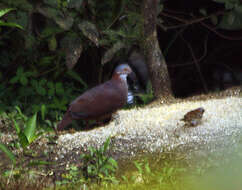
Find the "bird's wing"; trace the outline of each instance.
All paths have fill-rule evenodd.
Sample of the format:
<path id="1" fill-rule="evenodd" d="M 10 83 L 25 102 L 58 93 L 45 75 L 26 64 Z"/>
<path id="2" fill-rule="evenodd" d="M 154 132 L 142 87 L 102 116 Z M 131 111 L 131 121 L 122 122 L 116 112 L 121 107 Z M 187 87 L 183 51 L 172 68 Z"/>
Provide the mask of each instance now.
<path id="1" fill-rule="evenodd" d="M 124 95 L 126 93 L 122 93 L 122 89 L 121 89 L 111 81 L 108 81 L 104 83 L 87 91 L 72 102 L 69 109 L 72 114 L 74 118 L 77 117 L 82 118 L 97 117 L 101 115 L 111 113 L 122 106 L 126 100 L 126 96 L 125 98 Z"/>

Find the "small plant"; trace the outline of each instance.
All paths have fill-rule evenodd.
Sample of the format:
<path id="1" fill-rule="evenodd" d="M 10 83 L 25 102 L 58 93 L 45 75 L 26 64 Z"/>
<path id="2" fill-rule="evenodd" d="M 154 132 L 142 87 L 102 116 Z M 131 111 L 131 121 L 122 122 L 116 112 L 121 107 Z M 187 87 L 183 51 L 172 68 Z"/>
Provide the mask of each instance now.
<path id="1" fill-rule="evenodd" d="M 151 177 L 152 179 L 152 175 L 154 178 L 154 174 L 151 170 L 149 164 L 150 163 L 146 160 L 147 161 L 143 162 L 134 161 L 134 164 L 137 169 L 139 173 L 141 178 L 142 178 L 141 181 L 145 183 L 148 183 L 150 179 Z M 135 181 L 138 179 L 136 178 L 137 179 L 132 179 Z"/>
<path id="2" fill-rule="evenodd" d="M 61 181 L 57 181 L 57 185 L 69 184 L 70 183 L 74 184 L 81 183 L 85 182 L 85 179 L 82 177 L 81 172 L 78 168 L 78 167 L 74 165 L 70 165 L 72 166 L 66 168 L 66 169 L 68 172 L 69 173 L 62 174 L 62 176 L 63 180 Z"/>
<path id="3" fill-rule="evenodd" d="M 144 105 L 149 103 L 150 102 L 154 99 L 154 96 L 151 84 L 150 80 L 147 85 L 147 89 L 145 94 L 142 94 L 138 95 L 142 101 Z"/>
<path id="4" fill-rule="evenodd" d="M 109 147 L 110 143 L 110 136 L 105 142 L 103 146 L 98 149 L 96 149 L 92 147 L 89 148 L 90 153 L 82 155 L 81 157 L 84 161 L 84 165 L 83 169 L 84 175 L 86 178 L 90 178 L 98 180 L 98 181 L 103 180 L 110 180 L 114 182 L 115 180 L 115 178 L 113 176 L 115 172 L 118 167 L 117 163 L 113 158 L 106 156 L 106 153 Z"/>
<path id="5" fill-rule="evenodd" d="M 25 72 L 23 68 L 24 67 L 19 67 L 16 72 L 16 74 L 10 81 L 11 84 L 20 83 L 24 86 L 26 86 L 28 83 L 30 77 L 34 75 L 34 72 L 28 72 L 30 71 Z"/>
<path id="6" fill-rule="evenodd" d="M 14 154 L 6 147 L 8 146 L 3 145 L 5 144 L 0 143 L 0 150 L 2 150 L 12 162 L 14 165 L 16 162 L 16 158 Z"/>
<path id="7" fill-rule="evenodd" d="M 29 145 L 38 137 L 42 134 L 39 133 L 38 135 L 36 132 L 36 128 L 37 112 L 31 117 L 29 118 L 22 113 L 21 109 L 17 106 L 16 105 L 17 112 L 18 110 L 18 115 L 19 115 L 23 123 L 24 128 L 21 128 L 15 118 L 12 118 L 13 122 L 14 122 L 14 126 L 16 130 L 18 137 L 18 141 L 22 148 L 24 148 L 24 149 Z"/>
<path id="8" fill-rule="evenodd" d="M 19 25 L 15 23 L 5 22 L 1 20 L 0 21 L 0 26 L 14 27 L 17 28 L 23 29 L 22 26 Z M 0 18 L 9 12 L 14 10 L 16 9 L 8 8 L 6 9 L 4 9 L 0 10 Z"/>
<path id="9" fill-rule="evenodd" d="M 86 184 L 93 181 L 93 180 L 99 184 L 105 182 L 105 181 L 109 183 L 109 182 L 116 183 L 118 182 L 114 175 L 115 172 L 117 168 L 117 163 L 113 158 L 106 156 L 106 153 L 109 147 L 110 143 L 110 138 L 108 138 L 105 142 L 103 146 L 98 149 L 92 148 L 94 147 L 89 147 L 89 152 L 90 153 L 81 155 L 81 159 L 83 160 L 83 165 L 81 169 L 81 171 L 77 166 L 73 165 L 70 165 L 70 166 L 66 168 L 67 172 L 68 173 L 62 174 L 62 181 L 56 181 L 57 185 L 69 185 L 73 186 L 82 184 Z M 94 185 L 96 184 L 95 182 Z"/>

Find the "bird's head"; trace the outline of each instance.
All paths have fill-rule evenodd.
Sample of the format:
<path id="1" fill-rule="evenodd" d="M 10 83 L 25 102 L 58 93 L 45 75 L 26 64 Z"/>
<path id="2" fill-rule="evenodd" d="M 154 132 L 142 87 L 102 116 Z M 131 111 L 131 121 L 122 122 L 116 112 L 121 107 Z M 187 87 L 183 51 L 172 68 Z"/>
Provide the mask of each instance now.
<path id="1" fill-rule="evenodd" d="M 127 76 L 133 72 L 129 65 L 127 64 L 120 64 L 122 65 L 118 65 L 115 69 L 113 75 L 113 77 L 117 76 L 117 75 L 121 78 L 125 80 L 127 79 Z"/>
<path id="2" fill-rule="evenodd" d="M 203 114 L 205 111 L 206 110 L 202 107 L 201 107 L 197 109 L 197 111 Z"/>

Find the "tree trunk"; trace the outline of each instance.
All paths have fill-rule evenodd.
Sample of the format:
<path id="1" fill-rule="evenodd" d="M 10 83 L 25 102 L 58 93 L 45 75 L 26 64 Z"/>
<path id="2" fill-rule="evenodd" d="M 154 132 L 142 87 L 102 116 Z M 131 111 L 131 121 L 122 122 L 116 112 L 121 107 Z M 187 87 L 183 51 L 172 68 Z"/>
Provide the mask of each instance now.
<path id="1" fill-rule="evenodd" d="M 155 98 L 162 99 L 165 101 L 173 98 L 171 87 L 171 84 L 168 72 L 166 63 L 159 46 L 159 43 L 157 37 L 156 25 L 158 0 L 143 0 L 143 7 L 144 29 L 144 52 L 147 60 L 147 64 L 150 76 L 152 86 Z"/>

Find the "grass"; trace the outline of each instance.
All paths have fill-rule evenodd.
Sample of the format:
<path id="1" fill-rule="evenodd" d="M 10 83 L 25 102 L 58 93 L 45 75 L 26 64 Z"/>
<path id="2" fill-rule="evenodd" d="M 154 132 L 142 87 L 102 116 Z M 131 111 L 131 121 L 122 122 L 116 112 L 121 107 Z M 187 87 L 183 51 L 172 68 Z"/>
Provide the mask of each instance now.
<path id="1" fill-rule="evenodd" d="M 50 189 L 48 190 L 57 189 L 65 190 L 70 189 L 138 189 L 149 189 L 150 186 L 153 189 L 180 189 L 180 185 L 183 189 L 182 177 L 188 170 L 177 162 L 168 162 L 163 158 L 159 160 L 147 158 L 137 159 L 130 161 L 120 162 L 118 168 L 115 161 L 105 153 L 108 151 L 110 139 L 107 139 L 103 146 L 98 149 L 90 148 L 90 152 L 82 156 L 83 161 L 83 165 L 78 167 L 77 164 L 73 164 L 63 170 L 61 177 L 57 181 L 55 178 L 55 170 L 51 169 L 53 175 L 47 175 L 51 173 L 47 171 L 42 171 L 47 164 L 37 165 L 39 167 L 27 167 L 21 170 L 21 167 L 13 166 L 4 172 L 2 174 L 0 180 L 0 189 Z M 90 171 L 88 173 L 88 167 L 92 166 Z"/>
<path id="2" fill-rule="evenodd" d="M 55 189 L 59 190 L 80 189 L 96 189 L 105 190 L 103 189 L 118 190 L 148 189 L 177 190 L 210 190 L 241 189 L 242 185 L 241 181 L 242 173 L 241 160 L 242 154 L 238 153 L 237 155 L 232 157 L 226 161 L 225 165 L 216 160 L 203 160 L 192 166 L 188 166 L 187 161 L 181 160 L 168 160 L 165 158 L 160 159 L 154 157 L 152 158 L 148 157 L 131 160 L 119 163 L 119 168 L 114 175 L 109 176 L 116 180 L 93 180 L 89 178 L 88 179 L 83 175 L 79 175 L 81 171 L 79 167 L 70 166 L 66 171 L 66 175 L 71 180 L 66 180 L 67 177 L 62 179 L 61 181 L 66 183 L 53 184 L 54 180 L 53 176 L 41 176 L 32 170 L 26 171 L 25 175 L 18 171 L 13 170 L 10 178 L 10 171 L 7 175 L 0 177 L 0 189 L 8 189 L 6 190 L 15 189 L 40 189 L 51 190 Z"/>

